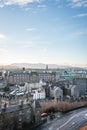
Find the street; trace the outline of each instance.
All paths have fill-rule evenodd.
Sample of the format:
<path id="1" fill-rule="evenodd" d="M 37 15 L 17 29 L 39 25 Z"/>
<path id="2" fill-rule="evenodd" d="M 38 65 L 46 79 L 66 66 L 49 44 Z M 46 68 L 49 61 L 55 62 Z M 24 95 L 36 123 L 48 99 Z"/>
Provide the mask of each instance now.
<path id="1" fill-rule="evenodd" d="M 75 110 L 73 111 L 63 115 L 64 116 L 58 117 L 57 116 L 54 120 L 50 121 L 49 121 L 46 123 L 37 128 L 34 129 L 37 130 L 79 130 L 80 126 L 82 126 L 87 120 L 87 108 L 81 108 L 83 109 Z"/>

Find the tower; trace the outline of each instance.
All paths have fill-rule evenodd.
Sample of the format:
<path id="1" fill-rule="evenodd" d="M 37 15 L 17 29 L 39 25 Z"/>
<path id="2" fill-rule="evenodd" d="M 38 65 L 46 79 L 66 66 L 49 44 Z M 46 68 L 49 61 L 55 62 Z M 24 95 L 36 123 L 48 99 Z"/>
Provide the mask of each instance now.
<path id="1" fill-rule="evenodd" d="M 46 65 L 46 70 L 48 70 L 48 65 Z"/>

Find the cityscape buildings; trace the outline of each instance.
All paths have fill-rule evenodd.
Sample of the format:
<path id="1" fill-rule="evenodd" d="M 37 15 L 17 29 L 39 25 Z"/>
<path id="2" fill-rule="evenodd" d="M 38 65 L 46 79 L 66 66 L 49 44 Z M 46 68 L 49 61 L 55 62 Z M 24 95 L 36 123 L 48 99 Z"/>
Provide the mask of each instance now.
<path id="1" fill-rule="evenodd" d="M 56 100 L 57 101 L 64 102 L 68 101 L 72 103 L 73 102 L 82 100 L 82 97 L 85 101 L 87 97 L 86 89 L 87 91 L 87 70 L 85 69 L 77 69 L 73 70 L 73 68 L 69 69 L 51 69 L 46 66 L 46 69 L 43 70 L 43 69 L 36 70 L 32 69 L 31 71 L 28 69 L 10 70 L 6 69 L 2 75 L 3 70 L 1 70 L 1 71 L 0 86 L 0 112 L 1 116 L 0 117 L 0 126 L 1 130 L 3 130 L 7 127 L 9 130 L 13 130 L 16 124 L 17 129 L 26 127 L 28 124 L 28 127 L 32 127 L 33 124 L 34 126 L 40 123 L 41 121 L 41 117 L 42 109 L 40 105 L 41 102 L 46 101 L 44 102 L 49 101 L 49 102 L 54 100 L 54 104 Z M 59 106 L 58 109 L 60 108 Z M 10 113 L 10 117 L 9 115 Z"/>

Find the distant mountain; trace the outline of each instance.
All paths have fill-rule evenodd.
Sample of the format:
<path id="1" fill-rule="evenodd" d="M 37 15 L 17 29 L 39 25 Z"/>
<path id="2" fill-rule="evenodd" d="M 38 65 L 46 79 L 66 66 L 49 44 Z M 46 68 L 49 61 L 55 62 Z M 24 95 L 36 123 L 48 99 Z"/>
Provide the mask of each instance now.
<path id="1" fill-rule="evenodd" d="M 46 69 L 47 64 L 48 66 L 48 68 L 53 69 L 59 69 L 57 68 L 61 69 L 65 69 L 64 68 L 66 69 L 68 68 L 79 69 L 83 69 L 81 68 L 86 69 L 87 69 L 87 67 L 85 66 L 80 66 L 82 67 L 78 66 L 79 67 L 76 66 L 64 65 L 50 64 L 38 63 L 32 64 L 34 63 L 12 63 L 14 64 L 6 65 L 0 65 L 0 69 L 4 68 L 5 69 L 17 69 L 25 67 L 25 68 L 36 69 Z"/>
<path id="2" fill-rule="evenodd" d="M 58 68 L 59 66 L 55 64 L 48 64 L 38 63 L 34 64 L 30 63 L 13 63 L 15 64 L 11 64 L 10 66 L 22 68 L 23 67 L 27 68 L 31 68 L 44 69 L 46 68 L 46 65 L 48 65 L 48 68 Z"/>
<path id="3" fill-rule="evenodd" d="M 21 68 L 25 67 L 25 68 L 38 69 L 45 69 L 46 67 L 47 64 L 48 66 L 48 68 L 53 68 L 51 69 L 55 68 L 55 69 L 59 68 L 63 68 L 72 67 L 70 66 L 61 65 L 53 64 L 48 64 L 38 63 L 34 64 L 30 63 L 14 63 L 9 65 L 3 66 L 5 68 L 10 68 L 8 69 L 13 68 Z M 1 65 L 0 69 L 2 67 L 2 66 Z"/>

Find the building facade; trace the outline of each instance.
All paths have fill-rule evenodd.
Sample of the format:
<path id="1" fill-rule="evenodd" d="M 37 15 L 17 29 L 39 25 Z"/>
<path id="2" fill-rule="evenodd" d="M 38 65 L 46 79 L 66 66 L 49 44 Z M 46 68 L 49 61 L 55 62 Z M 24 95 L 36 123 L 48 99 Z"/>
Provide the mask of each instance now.
<path id="1" fill-rule="evenodd" d="M 56 73 L 52 72 L 45 72 L 41 71 L 43 72 L 10 72 L 8 76 L 7 77 L 7 83 L 12 84 L 24 84 L 26 82 L 34 82 L 32 83 L 36 82 L 39 82 L 41 80 L 46 81 L 44 82 L 49 81 L 56 81 Z"/>
<path id="2" fill-rule="evenodd" d="M 63 98 L 63 90 L 61 88 L 57 87 L 52 87 L 54 88 L 50 88 L 50 95 L 53 99 L 53 97 L 57 99 L 62 100 Z"/>
<path id="3" fill-rule="evenodd" d="M 33 104 L 32 105 L 28 104 L 22 104 L 14 106 L 7 107 L 5 106 L 2 108 L 0 108 L 0 130 L 6 130 L 6 129 L 8 130 L 12 130 L 16 129 L 17 130 L 22 129 L 20 130 L 24 129 L 28 124 L 28 128 L 32 128 L 30 127 L 37 125 L 38 122 L 38 125 L 41 121 L 41 108 L 38 102 L 33 102 Z M 38 106 L 40 107 L 37 107 Z"/>
<path id="4" fill-rule="evenodd" d="M 80 96 L 85 95 L 87 95 L 87 78 L 75 78 L 73 81 L 73 83 L 77 85 L 79 89 L 79 92 Z"/>

